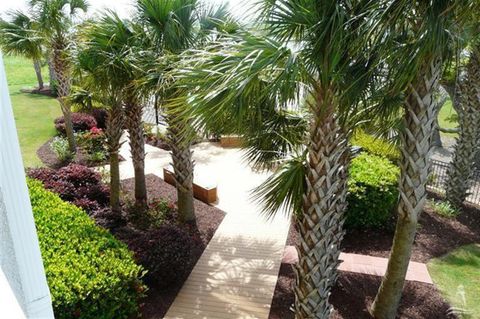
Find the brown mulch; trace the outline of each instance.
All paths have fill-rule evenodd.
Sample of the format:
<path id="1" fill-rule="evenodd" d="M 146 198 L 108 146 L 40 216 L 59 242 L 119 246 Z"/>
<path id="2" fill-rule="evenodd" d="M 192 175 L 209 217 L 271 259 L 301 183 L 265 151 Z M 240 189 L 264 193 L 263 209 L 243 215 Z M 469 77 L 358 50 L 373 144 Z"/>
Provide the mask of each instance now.
<path id="1" fill-rule="evenodd" d="M 459 247 L 480 241 L 480 211 L 476 207 L 465 206 L 462 212 L 455 218 L 448 218 L 440 216 L 427 206 L 420 219 L 411 259 L 418 262 L 426 263 L 432 258 L 444 255 Z M 371 305 L 383 277 L 345 272 L 340 272 L 340 277 L 332 292 L 330 300 L 336 310 L 333 318 L 355 319 L 371 318 L 367 310 Z M 456 318 L 448 312 L 449 306 L 434 285 L 422 283 L 407 281 L 405 285 L 403 296 L 399 310 L 399 318 Z M 354 230 L 348 230 L 342 244 L 342 252 L 353 253 L 388 258 L 392 243 L 394 229 L 377 230 L 368 231 Z M 291 264 L 282 264 L 271 308 L 270 319 L 282 319 L 295 318 L 289 308 L 295 302 L 292 288 L 294 284 L 294 273 Z M 299 234 L 292 222 L 286 245 L 296 245 L 299 241 Z"/>
<path id="2" fill-rule="evenodd" d="M 455 218 L 445 218 L 433 212 L 430 207 L 426 207 L 420 219 L 411 259 L 414 261 L 425 263 L 432 258 L 438 257 L 444 255 L 461 246 L 474 243 L 480 242 L 480 212 L 477 208 L 471 207 L 465 207 L 459 216 Z M 393 240 L 393 230 L 348 230 L 342 244 L 342 251 L 346 253 L 353 253 L 388 258 Z M 289 237 L 287 241 L 287 245 L 295 245 L 299 242 L 298 233 L 292 223 L 290 230 Z"/>
<path id="3" fill-rule="evenodd" d="M 382 277 L 346 272 L 340 272 L 339 278 L 336 285 L 332 290 L 330 301 L 335 310 L 331 318 L 336 319 L 356 319 L 371 318 L 367 310 L 370 308 L 381 282 Z M 427 318 L 444 319 L 455 318 L 455 316 L 449 314 L 449 306 L 444 300 L 436 288 L 432 285 L 409 281 L 405 284 L 404 293 L 398 312 L 398 318 Z M 269 317 L 269 319 L 292 319 L 295 317 L 290 308 L 294 302 L 294 298 L 292 287 L 295 281 L 292 265 L 288 264 L 282 264 Z"/>
<path id="4" fill-rule="evenodd" d="M 55 93 L 51 90 L 49 86 L 44 86 L 44 88 L 43 89 L 39 89 L 38 87 L 31 89 L 23 89 L 19 90 L 23 93 L 36 94 L 47 96 L 50 97 L 57 97 Z"/>
<path id="5" fill-rule="evenodd" d="M 150 137 L 148 135 L 145 139 L 145 142 L 150 145 L 167 151 L 170 151 L 171 149 L 167 142 L 164 141 L 164 140 L 156 138 L 157 137 Z"/>
<path id="6" fill-rule="evenodd" d="M 225 216 L 224 212 L 212 206 L 206 204 L 194 198 L 195 213 L 197 221 L 198 235 L 201 240 L 199 245 L 196 245 L 194 251 L 194 260 L 191 266 L 192 269 L 213 236 L 216 230 Z M 152 319 L 163 318 L 185 281 L 182 281 L 166 290 L 155 287 L 150 287 L 144 300 L 141 309 L 142 318 Z M 149 174 L 146 179 L 149 201 L 155 201 L 161 199 L 165 199 L 172 202 L 176 202 L 176 189 L 155 175 Z M 132 200 L 134 185 L 134 178 L 122 181 L 122 191 L 129 200 Z"/>
<path id="7" fill-rule="evenodd" d="M 59 161 L 55 153 L 51 150 L 50 143 L 52 142 L 53 138 L 42 145 L 37 151 L 37 155 L 44 165 L 51 168 L 56 169 L 60 168 L 69 164 L 69 163 Z M 87 159 L 85 152 L 81 148 L 77 147 L 77 151 L 74 158 L 72 162 L 90 167 L 94 167 L 101 166 L 109 164 L 108 158 L 102 162 L 95 162 L 93 163 Z M 120 154 L 119 156 L 120 162 L 125 160 Z"/>

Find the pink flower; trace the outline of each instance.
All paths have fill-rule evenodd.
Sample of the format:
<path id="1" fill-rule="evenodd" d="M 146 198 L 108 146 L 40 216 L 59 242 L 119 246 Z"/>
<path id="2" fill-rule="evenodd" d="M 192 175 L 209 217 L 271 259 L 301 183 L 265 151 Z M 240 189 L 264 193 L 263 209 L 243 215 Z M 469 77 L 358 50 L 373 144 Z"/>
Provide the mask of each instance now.
<path id="1" fill-rule="evenodd" d="M 90 133 L 97 135 L 101 134 L 103 133 L 102 129 L 96 127 L 92 127 L 90 130 Z"/>

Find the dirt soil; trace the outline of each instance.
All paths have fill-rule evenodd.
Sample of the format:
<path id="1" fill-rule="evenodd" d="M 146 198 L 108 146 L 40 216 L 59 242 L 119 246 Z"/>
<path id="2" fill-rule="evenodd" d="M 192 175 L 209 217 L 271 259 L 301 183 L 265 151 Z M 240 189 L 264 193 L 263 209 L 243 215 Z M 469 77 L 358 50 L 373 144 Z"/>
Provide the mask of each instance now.
<path id="1" fill-rule="evenodd" d="M 192 269 L 199 258 L 225 216 L 224 212 L 212 206 L 206 204 L 194 198 L 195 213 L 197 221 L 197 231 L 191 236 L 195 236 L 195 242 L 198 243 L 195 247 L 194 252 L 194 261 L 192 264 Z M 147 296 L 143 301 L 141 308 L 141 312 L 142 318 L 153 319 L 160 319 L 164 317 L 186 279 L 185 277 L 184 280 L 166 290 L 151 286 L 147 292 Z M 146 176 L 146 179 L 149 201 L 153 201 L 161 199 L 166 199 L 172 202 L 176 202 L 176 189 L 158 177 L 150 174 Z M 134 179 L 122 180 L 122 192 L 131 197 L 133 193 L 134 185 Z"/>
<path id="2" fill-rule="evenodd" d="M 434 212 L 427 206 L 425 210 L 421 216 L 412 254 L 412 260 L 418 262 L 426 263 L 432 258 L 438 257 L 444 255 L 461 246 L 473 243 L 480 242 L 480 211 L 473 207 L 465 207 L 459 216 L 455 218 L 446 218 L 439 215 Z M 388 258 L 393 238 L 393 230 L 372 230 L 368 231 L 356 230 L 351 230 L 347 232 L 342 244 L 342 251 L 346 253 L 353 253 Z M 292 223 L 290 230 L 289 237 L 287 241 L 287 245 L 296 245 L 299 239 L 297 231 Z"/>
<path id="3" fill-rule="evenodd" d="M 382 279 L 381 277 L 347 272 L 340 272 L 339 278 L 336 285 L 333 289 L 330 301 L 335 309 L 331 319 L 372 319 L 367 310 L 370 308 Z M 449 313 L 449 306 L 443 299 L 438 291 L 433 285 L 408 281 L 405 286 L 404 293 L 399 310 L 398 318 L 421 319 L 444 319 L 457 318 Z M 293 266 L 289 264 L 282 264 L 269 317 L 269 319 L 294 319 L 294 313 L 290 310 L 294 302 L 294 297 L 292 289 L 295 281 L 294 277 Z"/>
<path id="4" fill-rule="evenodd" d="M 457 218 L 446 218 L 437 214 L 427 205 L 420 219 L 420 223 L 417 233 L 412 254 L 412 261 L 427 263 L 430 259 L 444 255 L 457 248 L 471 243 L 480 242 L 480 211 L 474 207 L 466 206 Z M 345 272 L 340 272 L 340 277 L 332 292 L 330 300 L 336 310 L 333 318 L 355 319 L 370 318 L 367 310 L 371 305 L 381 282 L 381 277 Z M 456 318 L 449 311 L 449 306 L 434 285 L 409 281 L 406 284 L 399 312 L 399 318 Z M 372 231 L 348 230 L 342 244 L 342 252 L 353 253 L 388 258 L 393 238 L 393 229 Z M 290 264 L 282 264 L 280 273 L 275 292 L 270 315 L 270 319 L 282 319 L 295 318 L 289 308 L 295 302 L 292 288 L 294 284 L 294 273 Z M 299 240 L 299 233 L 292 224 L 286 245 L 296 245 Z"/>

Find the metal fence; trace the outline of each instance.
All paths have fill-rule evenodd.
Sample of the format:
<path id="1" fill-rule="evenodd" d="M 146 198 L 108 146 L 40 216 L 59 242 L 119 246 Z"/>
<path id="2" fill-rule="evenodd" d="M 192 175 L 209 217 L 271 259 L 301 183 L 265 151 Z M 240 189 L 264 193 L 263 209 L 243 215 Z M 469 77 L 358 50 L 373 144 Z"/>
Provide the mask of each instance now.
<path id="1" fill-rule="evenodd" d="M 432 170 L 428 184 L 428 188 L 432 191 L 441 194 L 445 194 L 445 189 L 448 173 L 447 173 L 449 165 L 448 163 L 436 160 L 432 160 Z M 469 190 L 469 195 L 466 199 L 466 202 L 473 205 L 480 206 L 480 170 L 475 170 L 473 174 L 472 179 L 471 186 Z"/>

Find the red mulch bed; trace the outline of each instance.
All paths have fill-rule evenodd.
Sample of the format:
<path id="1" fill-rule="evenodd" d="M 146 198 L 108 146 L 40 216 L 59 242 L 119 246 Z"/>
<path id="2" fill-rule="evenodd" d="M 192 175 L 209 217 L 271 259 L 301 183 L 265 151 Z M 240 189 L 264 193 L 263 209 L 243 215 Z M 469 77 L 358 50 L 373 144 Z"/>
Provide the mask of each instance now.
<path id="1" fill-rule="evenodd" d="M 169 151 L 170 149 L 170 145 L 169 147 L 168 143 L 161 139 L 159 139 L 155 137 L 148 136 L 145 138 L 145 142 L 150 145 L 161 149 Z"/>
<path id="2" fill-rule="evenodd" d="M 432 258 L 442 256 L 459 247 L 480 241 L 480 212 L 477 208 L 466 206 L 458 217 L 452 218 L 442 217 L 426 207 L 420 219 L 420 227 L 418 228 L 411 259 L 418 262 L 426 263 Z M 340 277 L 332 292 L 330 302 L 335 306 L 335 313 L 332 318 L 357 319 L 370 317 L 367 310 L 371 305 L 381 282 L 381 277 L 345 272 L 340 272 Z M 449 306 L 442 297 L 434 285 L 408 281 L 405 286 L 402 300 L 399 311 L 399 318 L 456 318 L 448 312 Z M 371 230 L 367 231 L 353 230 L 348 231 L 342 243 L 342 252 L 353 253 L 388 258 L 393 238 L 393 229 L 388 230 Z M 280 273 L 275 292 L 269 319 L 283 319 L 294 318 L 293 314 L 289 309 L 294 301 L 293 289 L 294 277 L 292 266 L 288 264 L 282 264 Z M 299 240 L 299 233 L 292 224 L 286 245 L 296 245 Z"/>
<path id="3" fill-rule="evenodd" d="M 55 169 L 60 168 L 69 164 L 70 163 L 60 162 L 55 154 L 51 149 L 50 144 L 52 142 L 53 138 L 42 145 L 37 151 L 37 155 L 45 166 Z M 77 147 L 77 151 L 74 158 L 73 162 L 79 164 L 91 167 L 102 166 L 110 163 L 109 162 L 108 159 L 102 162 L 95 162 L 93 163 L 88 160 L 86 155 L 82 149 Z M 119 155 L 120 161 L 124 161 L 125 159 Z"/>
<path id="4" fill-rule="evenodd" d="M 341 272 L 336 285 L 332 290 L 330 301 L 335 309 L 331 319 L 355 319 L 372 318 L 369 314 L 367 310 L 371 306 L 381 281 L 382 277 L 346 272 Z M 398 318 L 407 318 L 438 319 L 443 318 L 447 319 L 456 317 L 449 314 L 449 306 L 444 300 L 433 285 L 426 284 L 408 281 L 405 286 L 404 293 L 398 313 Z M 294 302 L 294 297 L 292 289 L 295 281 L 292 265 L 286 264 L 282 264 L 269 317 L 269 319 L 292 319 L 295 317 L 293 312 L 289 309 Z"/>
<path id="5" fill-rule="evenodd" d="M 201 239 L 194 249 L 194 259 L 190 269 L 192 269 L 199 258 L 225 216 L 224 212 L 214 207 L 194 199 L 195 213 L 197 220 L 198 234 L 194 234 Z M 147 295 L 143 302 L 141 309 L 142 318 L 153 319 L 163 318 L 184 283 L 185 277 L 184 280 L 166 290 L 151 286 L 147 292 Z M 169 201 L 176 202 L 176 189 L 155 175 L 147 175 L 146 178 L 149 201 L 153 201 L 161 199 L 166 199 Z M 122 181 L 122 190 L 124 194 L 128 194 L 130 201 L 133 193 L 134 185 L 134 178 Z"/>

